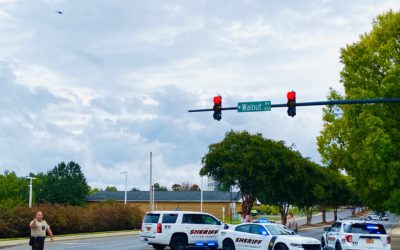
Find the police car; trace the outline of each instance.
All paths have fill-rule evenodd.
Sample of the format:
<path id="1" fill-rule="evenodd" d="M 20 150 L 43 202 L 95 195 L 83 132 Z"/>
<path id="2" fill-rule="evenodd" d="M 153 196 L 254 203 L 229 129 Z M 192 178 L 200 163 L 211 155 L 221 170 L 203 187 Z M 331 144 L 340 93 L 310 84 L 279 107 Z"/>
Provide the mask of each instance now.
<path id="1" fill-rule="evenodd" d="M 273 250 L 321 250 L 321 245 L 319 240 L 313 238 L 300 236 L 290 229 L 282 225 L 273 223 L 245 223 L 226 230 L 221 230 L 219 234 L 218 245 L 224 250 L 248 250 L 252 249 Z"/>
<path id="2" fill-rule="evenodd" d="M 139 234 L 141 240 L 146 242 L 157 250 L 161 250 L 168 246 L 173 250 L 183 250 L 187 246 L 198 246 L 207 247 L 212 249 L 216 249 L 218 245 L 217 244 L 219 232 L 220 230 L 229 227 L 210 214 L 201 212 L 179 211 L 155 211 L 146 213 L 143 221 L 140 236 Z"/>
<path id="3" fill-rule="evenodd" d="M 361 220 L 343 220 L 335 223 L 330 227 L 324 228 L 324 233 L 321 239 L 322 249 L 327 250 L 344 250 L 348 249 L 350 250 L 357 249 L 380 250 L 391 250 L 391 241 L 390 237 L 386 232 L 384 226 L 378 223 L 372 222 L 368 222 Z"/>

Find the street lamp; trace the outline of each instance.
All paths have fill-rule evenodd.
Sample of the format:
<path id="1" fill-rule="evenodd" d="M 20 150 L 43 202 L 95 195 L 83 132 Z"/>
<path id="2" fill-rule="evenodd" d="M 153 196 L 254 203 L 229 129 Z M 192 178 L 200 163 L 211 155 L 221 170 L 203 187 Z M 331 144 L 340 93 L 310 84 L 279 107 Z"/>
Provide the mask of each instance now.
<path id="1" fill-rule="evenodd" d="M 128 204 L 127 203 L 127 171 L 123 171 L 125 172 L 121 172 L 121 174 L 125 174 L 125 192 L 124 201 L 124 205 Z"/>
<path id="2" fill-rule="evenodd" d="M 30 180 L 29 189 L 29 208 L 33 207 L 32 206 L 32 180 L 35 179 L 36 179 L 36 178 L 29 176 L 27 177 L 26 178 Z"/>

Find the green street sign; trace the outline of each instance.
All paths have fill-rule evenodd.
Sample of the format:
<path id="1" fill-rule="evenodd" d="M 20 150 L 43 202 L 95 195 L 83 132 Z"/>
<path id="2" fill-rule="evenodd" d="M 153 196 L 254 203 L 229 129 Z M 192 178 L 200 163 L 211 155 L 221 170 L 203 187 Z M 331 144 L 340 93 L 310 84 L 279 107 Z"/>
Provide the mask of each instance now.
<path id="1" fill-rule="evenodd" d="M 267 111 L 271 111 L 271 101 L 260 101 L 256 102 L 239 102 L 237 108 L 238 112 L 252 112 Z"/>

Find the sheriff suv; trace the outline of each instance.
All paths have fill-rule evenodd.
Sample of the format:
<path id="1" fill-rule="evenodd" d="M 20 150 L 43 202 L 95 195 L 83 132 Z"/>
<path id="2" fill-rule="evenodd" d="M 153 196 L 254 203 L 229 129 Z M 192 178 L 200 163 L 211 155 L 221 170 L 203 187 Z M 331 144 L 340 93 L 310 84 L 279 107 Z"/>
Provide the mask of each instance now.
<path id="1" fill-rule="evenodd" d="M 143 221 L 140 235 L 140 239 L 146 242 L 157 250 L 161 250 L 168 246 L 173 250 L 182 250 L 186 248 L 186 246 L 201 246 L 216 249 L 218 246 L 218 239 L 219 231 L 229 227 L 210 214 L 201 212 L 179 211 L 154 211 L 146 213 Z"/>
<path id="2" fill-rule="evenodd" d="M 324 228 L 324 233 L 321 239 L 323 249 L 346 250 L 360 249 L 377 250 L 391 250 L 391 241 L 390 237 L 387 233 L 383 225 L 378 223 L 372 222 L 368 222 L 360 220 L 343 220 L 335 223 L 330 227 Z"/>

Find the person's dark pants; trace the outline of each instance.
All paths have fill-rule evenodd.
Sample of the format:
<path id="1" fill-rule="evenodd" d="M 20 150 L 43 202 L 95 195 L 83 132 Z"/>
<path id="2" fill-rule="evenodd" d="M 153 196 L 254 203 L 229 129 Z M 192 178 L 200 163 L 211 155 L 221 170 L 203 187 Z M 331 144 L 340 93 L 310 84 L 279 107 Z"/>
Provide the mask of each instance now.
<path id="1" fill-rule="evenodd" d="M 44 245 L 45 237 L 34 237 L 33 239 L 32 246 L 32 250 L 42 250 L 44 249 Z"/>

